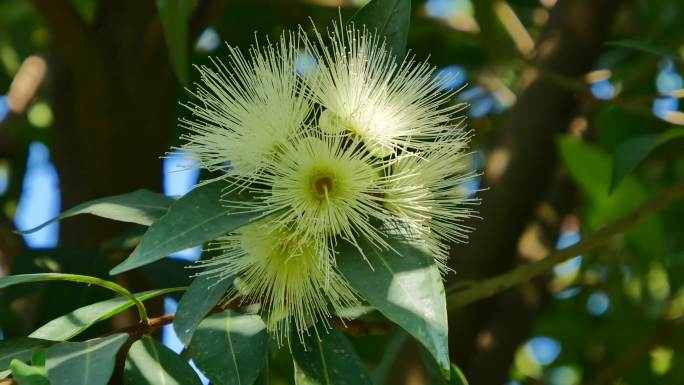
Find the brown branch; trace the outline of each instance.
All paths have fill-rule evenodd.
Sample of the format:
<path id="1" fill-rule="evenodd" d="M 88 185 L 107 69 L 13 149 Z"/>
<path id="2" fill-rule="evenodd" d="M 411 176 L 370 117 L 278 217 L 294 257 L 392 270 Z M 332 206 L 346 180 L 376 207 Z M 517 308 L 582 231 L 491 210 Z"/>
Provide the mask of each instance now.
<path id="1" fill-rule="evenodd" d="M 558 264 L 585 253 L 610 240 L 614 235 L 622 233 L 650 215 L 667 207 L 684 197 L 684 183 L 680 183 L 662 193 L 620 219 L 602 228 L 592 235 L 573 246 L 555 252 L 540 261 L 519 267 L 507 273 L 485 280 L 466 289 L 461 290 L 449 295 L 447 301 L 449 310 L 453 310 L 494 295 L 518 284 L 528 282 L 533 278 L 549 271 Z"/>

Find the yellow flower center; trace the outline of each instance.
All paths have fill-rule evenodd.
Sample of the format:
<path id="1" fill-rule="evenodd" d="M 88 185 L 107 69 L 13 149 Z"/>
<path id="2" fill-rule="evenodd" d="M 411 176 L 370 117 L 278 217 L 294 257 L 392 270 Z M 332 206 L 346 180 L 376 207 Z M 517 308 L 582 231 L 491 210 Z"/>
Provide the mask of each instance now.
<path id="1" fill-rule="evenodd" d="M 315 197 L 320 200 L 325 200 L 331 195 L 334 190 L 334 179 L 331 175 L 325 174 L 315 176 L 312 180 L 311 183 Z"/>

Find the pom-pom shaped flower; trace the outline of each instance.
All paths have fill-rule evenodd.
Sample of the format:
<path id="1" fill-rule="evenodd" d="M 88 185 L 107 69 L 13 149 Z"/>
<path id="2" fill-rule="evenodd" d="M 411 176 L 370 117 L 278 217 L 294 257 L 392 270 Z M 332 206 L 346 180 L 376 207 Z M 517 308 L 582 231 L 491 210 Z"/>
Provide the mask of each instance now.
<path id="1" fill-rule="evenodd" d="M 293 324 L 300 336 L 308 325 L 327 325 L 329 315 L 357 302 L 354 292 L 336 269 L 340 242 L 351 242 L 364 254 L 363 245 L 379 250 L 394 250 L 391 244 L 396 236 L 427 243 L 440 269 L 445 272 L 450 243 L 464 241 L 469 230 L 463 220 L 473 215 L 472 202 L 462 185 L 473 176 L 463 158 L 469 135 L 461 129 L 460 105 L 454 104 L 449 93 L 442 93 L 431 66 L 406 59 L 400 64 L 379 38 L 360 28 L 336 25 L 326 39 L 316 30 L 311 39 L 301 30 L 298 45 L 290 34 L 275 46 L 251 48 L 249 59 L 232 48 L 226 65 L 215 60 L 215 69 L 199 68 L 202 79 L 195 96 L 199 99 L 191 108 L 195 119 L 183 122 L 190 131 L 185 146 L 210 172 L 230 168 L 218 183 L 225 183 L 227 191 L 239 190 L 252 198 L 239 201 L 233 193 L 224 197 L 223 205 L 232 213 L 254 211 L 262 214 L 261 219 L 217 241 L 222 256 L 203 262 L 204 273 L 220 279 L 235 275 L 238 285 L 228 296 L 261 305 L 261 311 L 279 340 L 288 335 Z M 299 77 L 294 68 L 300 45 L 314 58 L 318 68 Z"/>
<path id="2" fill-rule="evenodd" d="M 306 93 L 297 77 L 294 63 L 298 49 L 297 37 L 291 34 L 281 38 L 278 44 L 252 47 L 247 58 L 238 49 L 230 47 L 227 64 L 212 58 L 213 67 L 204 66 L 198 67 L 201 80 L 194 94 L 198 102 L 187 105 L 195 119 L 181 121 L 182 125 L 189 130 L 190 134 L 183 136 L 187 143 L 182 147 L 199 160 L 202 167 L 212 171 L 221 171 L 230 168 L 231 174 L 246 182 L 259 175 L 263 166 L 279 148 L 303 123 L 310 111 L 310 105 L 307 101 Z"/>
<path id="3" fill-rule="evenodd" d="M 206 269 L 201 273 L 221 279 L 230 276 L 239 276 L 239 284 L 228 294 L 230 299 L 243 298 L 248 302 L 261 303 L 264 316 L 268 319 L 267 325 L 279 341 L 290 334 L 290 324 L 293 322 L 300 337 L 308 325 L 315 325 L 320 321 L 326 328 L 331 314 L 329 310 L 339 311 L 357 301 L 354 293 L 347 282 L 332 268 L 327 260 L 333 257 L 328 253 L 321 255 L 321 248 L 316 246 L 314 241 L 299 241 L 288 229 L 268 219 L 244 226 L 234 233 L 218 240 L 214 246 L 222 251 L 221 255 L 202 263 Z"/>
<path id="4" fill-rule="evenodd" d="M 463 224 L 466 219 L 476 214 L 472 206 L 477 203 L 477 199 L 468 197 L 469 192 L 464 187 L 464 183 L 472 179 L 477 174 L 467 171 L 469 167 L 463 151 L 468 140 L 463 134 L 455 138 L 439 140 L 431 149 L 414 155 L 403 157 L 392 165 L 392 177 L 387 179 L 384 206 L 395 215 L 395 226 L 399 226 L 398 231 L 405 237 L 415 237 L 426 242 L 443 273 L 447 271 L 446 265 L 449 249 L 447 245 L 466 241 L 471 228 Z"/>
<path id="5" fill-rule="evenodd" d="M 452 95 L 440 92 L 441 83 L 433 76 L 434 68 L 425 62 L 417 63 L 407 58 L 400 64 L 395 63 L 395 58 L 378 36 L 352 26 L 346 27 L 335 25 L 327 40 L 316 30 L 314 39 L 305 39 L 307 48 L 318 56 L 319 68 L 314 75 L 305 77 L 315 101 L 324 108 L 319 121 L 320 128 L 327 133 L 345 129 L 361 138 L 371 153 L 379 158 L 394 155 L 408 148 L 419 148 L 431 145 L 435 139 L 448 131 L 456 113 L 464 106 L 448 102 Z"/>

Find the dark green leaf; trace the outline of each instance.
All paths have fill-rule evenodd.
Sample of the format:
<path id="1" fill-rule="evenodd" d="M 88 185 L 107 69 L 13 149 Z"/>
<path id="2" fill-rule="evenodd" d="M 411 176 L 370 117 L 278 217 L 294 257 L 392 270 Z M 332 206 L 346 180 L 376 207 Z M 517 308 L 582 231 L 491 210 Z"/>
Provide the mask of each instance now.
<path id="1" fill-rule="evenodd" d="M 14 380 L 20 385 L 49 385 L 49 382 L 46 376 L 46 372 L 45 367 L 33 366 L 28 365 L 17 359 L 13 359 L 10 365 Z"/>
<path id="2" fill-rule="evenodd" d="M 587 211 L 585 219 L 588 229 L 596 230 L 607 223 L 618 219 L 640 206 L 648 199 L 649 195 L 642 183 L 632 175 L 627 175 L 612 194 L 608 195 L 611 171 L 611 157 L 597 146 L 585 143 L 568 136 L 563 136 L 559 141 L 559 150 L 562 160 L 570 175 L 574 179 L 585 194 L 591 205 L 591 210 Z M 641 261 L 641 267 L 647 268 L 652 259 L 663 260 L 668 248 L 663 225 L 657 216 L 650 216 L 642 221 L 626 233 L 628 239 L 644 257 Z"/>
<path id="3" fill-rule="evenodd" d="M 268 338 L 265 325 L 258 315 L 245 315 L 228 310 L 205 318 L 195 332 L 189 347 L 191 357 L 199 369 L 216 385 L 231 385 L 252 384 L 256 379 L 265 363 Z"/>
<path id="4" fill-rule="evenodd" d="M 64 212 L 59 216 L 34 228 L 18 232 L 24 234 L 35 232 L 52 223 L 73 216 L 83 214 L 90 214 L 119 221 L 141 224 L 146 226 L 151 224 L 165 213 L 174 200 L 163 195 L 145 190 L 137 190 L 136 192 L 101 198 L 80 204 Z"/>
<path id="5" fill-rule="evenodd" d="M 675 60 L 682 61 L 681 56 L 677 54 L 677 52 L 669 48 L 657 45 L 651 42 L 646 41 L 642 40 L 632 39 L 625 39 L 621 40 L 617 40 L 608 42 L 607 45 L 622 47 L 636 50 L 652 54 L 658 56 L 666 57 Z"/>
<path id="6" fill-rule="evenodd" d="M 233 282 L 233 278 L 224 279 L 220 281 L 206 276 L 199 276 L 195 278 L 187 291 L 179 301 L 178 309 L 173 323 L 173 327 L 179 339 L 187 346 L 189 343 L 195 330 L 202 320 L 224 295 Z"/>
<path id="7" fill-rule="evenodd" d="M 136 341 L 131 347 L 127 355 L 124 371 L 124 383 L 128 385 L 200 385 L 201 382 L 194 371 L 186 361 L 168 348 L 162 345 L 148 336 L 144 336 L 141 340 Z"/>
<path id="8" fill-rule="evenodd" d="M 93 21 L 95 16 L 97 5 L 97 0 L 70 0 L 76 10 L 84 21 L 88 24 L 91 24 Z"/>
<path id="9" fill-rule="evenodd" d="M 13 339 L 5 340 L 0 341 L 0 371 L 9 368 L 10 364 L 13 359 L 17 359 L 23 362 L 26 362 L 30 360 L 34 351 L 38 350 L 43 347 L 48 346 L 53 342 L 32 338 L 17 338 Z"/>
<path id="10" fill-rule="evenodd" d="M 295 335 L 291 336 L 291 346 L 293 358 L 295 362 L 295 384 L 300 385 L 372 385 L 371 379 L 352 346 L 345 336 L 335 329 L 331 329 L 328 334 L 321 334 L 319 339 L 314 332 L 304 337 L 304 346 Z"/>
<path id="11" fill-rule="evenodd" d="M 370 246 L 363 247 L 367 262 L 354 246 L 347 243 L 337 259 L 339 269 L 358 293 L 388 318 L 412 335 L 427 348 L 437 361 L 445 376 L 449 376 L 448 332 L 445 293 L 443 283 L 438 269 L 429 253 L 424 248 L 391 239 L 390 244 L 400 255 L 392 251 L 378 251 Z M 368 261 L 373 267 L 374 271 L 368 266 Z"/>
<path id="12" fill-rule="evenodd" d="M 402 61 L 406 51 L 408 33 L 410 24 L 411 8 L 411 0 L 372 0 L 353 15 L 349 21 L 360 27 L 364 25 L 372 32 L 385 37 L 387 43 L 396 57 L 398 61 Z"/>
<path id="13" fill-rule="evenodd" d="M 207 242 L 232 231 L 258 218 L 259 214 L 250 213 L 230 214 L 221 202 L 221 192 L 224 184 L 220 182 L 216 182 L 198 187 L 172 204 L 167 213 L 151 225 L 141 242 L 127 259 L 112 269 L 110 274 L 118 274 L 158 260 L 172 253 Z M 235 195 L 225 198 L 231 200 L 240 200 L 240 196 Z"/>
<path id="14" fill-rule="evenodd" d="M 658 147 L 672 140 L 679 138 L 684 137 L 684 129 L 678 128 L 674 128 L 659 134 L 641 135 L 630 139 L 622 143 L 616 147 L 613 153 L 613 163 L 610 191 L 611 193 L 622 180 L 628 174 L 653 151 Z"/>
<path id="15" fill-rule="evenodd" d="M 451 374 L 449 380 L 446 380 L 442 375 L 433 358 L 425 350 L 421 350 L 421 355 L 426 366 L 429 383 L 431 385 L 468 385 L 468 382 L 460 369 L 456 365 L 452 364 L 450 365 L 451 369 Z"/>
<path id="16" fill-rule="evenodd" d="M 178 78 L 183 84 L 187 84 L 188 78 L 188 29 L 191 4 L 191 0 L 155 0 L 156 4 L 164 30 L 164 34 L 170 60 Z"/>
<path id="17" fill-rule="evenodd" d="M 135 305 L 128 297 L 118 297 L 104 301 L 100 302 L 77 309 L 70 313 L 49 322 L 33 332 L 28 336 L 34 338 L 41 338 L 46 340 L 61 341 L 67 340 L 77 335 L 96 323 L 107 319 Z M 180 290 L 179 288 L 155 290 L 134 294 L 141 301 Z"/>
<path id="18" fill-rule="evenodd" d="M 378 365 L 372 371 L 371 375 L 374 384 L 385 384 L 387 376 L 388 375 L 393 364 L 402 348 L 407 341 L 408 335 L 401 330 L 398 330 L 386 345 L 384 351 L 382 358 Z"/>
<path id="19" fill-rule="evenodd" d="M 118 351 L 128 338 L 128 334 L 120 333 L 109 336 L 83 342 L 62 342 L 48 348 L 46 364 L 48 375 L 51 385 L 107 385 L 114 369 L 116 355 Z"/>

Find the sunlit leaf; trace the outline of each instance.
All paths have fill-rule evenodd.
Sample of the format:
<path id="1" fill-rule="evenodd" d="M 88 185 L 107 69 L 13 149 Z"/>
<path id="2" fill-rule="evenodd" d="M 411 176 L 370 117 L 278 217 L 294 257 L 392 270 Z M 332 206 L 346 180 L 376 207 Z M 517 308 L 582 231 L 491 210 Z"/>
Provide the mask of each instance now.
<path id="1" fill-rule="evenodd" d="M 320 339 L 314 332 L 304 337 L 304 345 L 299 341 L 296 335 L 291 336 L 291 346 L 293 358 L 295 362 L 295 385 L 373 385 L 370 377 L 349 341 L 339 331 L 332 329 L 328 333 L 320 335 Z"/>
<path id="2" fill-rule="evenodd" d="M 265 325 L 259 316 L 242 314 L 229 310 L 208 317 L 202 321 L 196 330 L 190 344 L 190 354 L 197 367 L 216 385 L 231 385 L 252 384 L 257 378 L 265 362 L 268 338 Z"/>
<path id="3" fill-rule="evenodd" d="M 161 194 L 156 193 L 146 190 L 137 190 L 135 192 L 101 198 L 80 204 L 64 212 L 57 217 L 34 228 L 18 232 L 22 234 L 29 234 L 37 231 L 52 223 L 74 216 L 82 214 L 90 214 L 105 218 L 126 222 L 135 223 L 147 226 L 151 224 L 165 213 L 174 200 Z"/>
<path id="4" fill-rule="evenodd" d="M 63 316 L 50 321 L 30 334 L 29 337 L 57 341 L 67 340 L 79 334 L 96 323 L 108 319 L 117 314 L 133 306 L 132 300 L 126 297 L 118 297 L 86 306 L 75 310 Z M 155 290 L 134 294 L 139 300 L 143 301 L 148 299 L 180 290 L 177 288 Z"/>
<path id="5" fill-rule="evenodd" d="M 136 341 L 129 350 L 126 359 L 124 371 L 124 383 L 127 385 L 200 385 L 201 382 L 194 371 L 186 361 L 174 352 L 148 336 L 144 336 L 141 340 Z"/>
<path id="6" fill-rule="evenodd" d="M 128 338 L 127 334 L 119 333 L 110 336 L 82 342 L 62 342 L 48 348 L 46 364 L 48 376 L 51 385 L 107 385 L 114 369 L 116 355 L 118 351 Z"/>
<path id="7" fill-rule="evenodd" d="M 28 365 L 17 359 L 13 359 L 10 365 L 14 380 L 20 385 L 49 385 L 49 382 L 46 376 L 46 371 L 44 365 L 43 367 Z"/>
<path id="8" fill-rule="evenodd" d="M 250 213 L 231 213 L 221 204 L 221 194 L 224 184 L 220 182 L 214 182 L 196 188 L 173 203 L 166 214 L 150 226 L 140 243 L 129 257 L 111 270 L 110 274 L 118 274 L 158 260 L 172 253 L 202 244 L 234 230 L 258 218 L 260 214 Z M 237 195 L 225 198 L 231 200 L 239 200 L 244 197 Z"/>
<path id="9" fill-rule="evenodd" d="M 448 332 L 445 293 L 441 277 L 432 257 L 424 248 L 403 242 L 392 240 L 391 245 L 400 255 L 392 251 L 378 251 L 370 246 L 363 248 L 368 263 L 356 248 L 348 244 L 343 249 L 337 259 L 339 269 L 358 293 L 387 317 L 421 342 L 436 359 L 445 376 L 449 376 L 450 368 L 448 349 Z"/>

